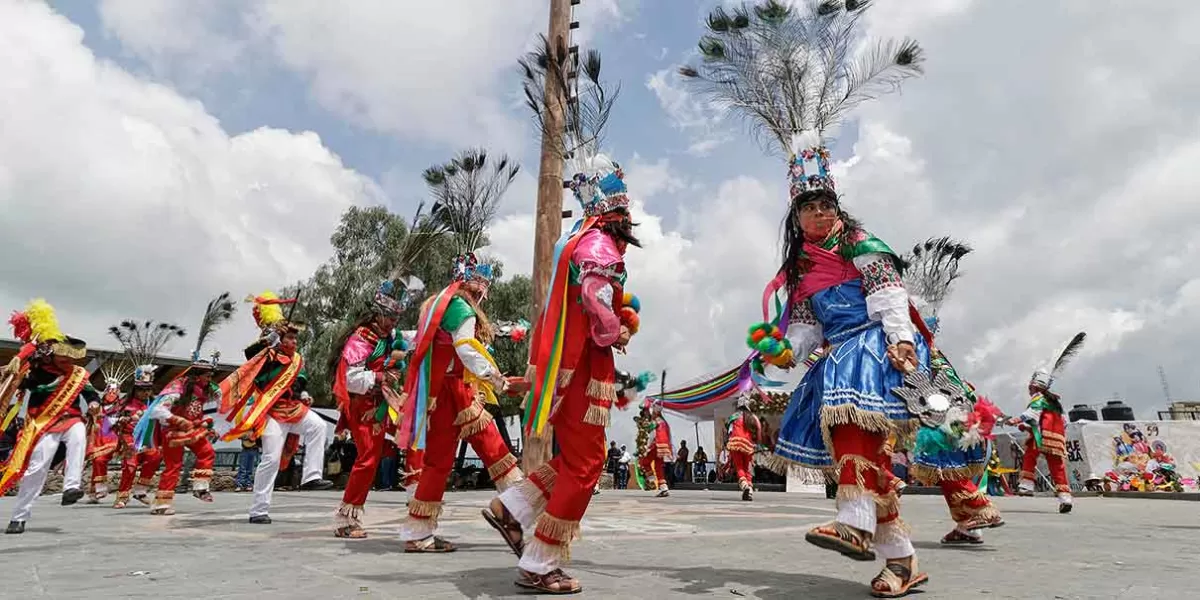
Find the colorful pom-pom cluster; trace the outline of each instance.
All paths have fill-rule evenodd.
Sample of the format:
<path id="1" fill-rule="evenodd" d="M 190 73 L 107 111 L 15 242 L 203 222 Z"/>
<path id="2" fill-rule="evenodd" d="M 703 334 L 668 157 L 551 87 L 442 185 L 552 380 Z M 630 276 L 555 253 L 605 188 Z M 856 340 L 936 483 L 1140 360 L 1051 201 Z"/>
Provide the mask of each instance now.
<path id="1" fill-rule="evenodd" d="M 788 366 L 794 362 L 793 350 L 790 342 L 774 324 L 768 323 L 759 323 L 749 328 L 747 343 L 750 348 L 759 353 L 766 362 L 778 367 Z"/>
<path id="2" fill-rule="evenodd" d="M 640 327 L 640 301 L 637 296 L 629 292 L 625 292 L 622 299 L 622 305 L 619 316 L 622 323 L 629 329 L 631 334 L 636 334 Z"/>

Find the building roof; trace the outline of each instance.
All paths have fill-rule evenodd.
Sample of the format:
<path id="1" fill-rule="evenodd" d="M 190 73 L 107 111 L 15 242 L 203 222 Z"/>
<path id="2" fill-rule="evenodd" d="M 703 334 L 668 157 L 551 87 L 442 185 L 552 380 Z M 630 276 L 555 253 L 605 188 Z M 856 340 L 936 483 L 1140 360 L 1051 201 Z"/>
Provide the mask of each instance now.
<path id="1" fill-rule="evenodd" d="M 156 389 L 160 388 L 185 371 L 192 364 L 190 359 L 165 355 L 159 355 L 154 362 L 160 367 L 156 370 L 154 384 Z M 88 346 L 86 361 L 82 361 L 82 365 L 91 372 L 91 383 L 96 387 L 101 389 L 106 386 L 99 368 L 102 360 L 106 357 L 119 357 L 124 355 L 122 351 Z M 22 345 L 19 340 L 0 338 L 0 365 L 7 364 L 17 353 Z M 213 380 L 218 383 L 238 368 L 239 364 L 219 363 L 216 370 Z"/>

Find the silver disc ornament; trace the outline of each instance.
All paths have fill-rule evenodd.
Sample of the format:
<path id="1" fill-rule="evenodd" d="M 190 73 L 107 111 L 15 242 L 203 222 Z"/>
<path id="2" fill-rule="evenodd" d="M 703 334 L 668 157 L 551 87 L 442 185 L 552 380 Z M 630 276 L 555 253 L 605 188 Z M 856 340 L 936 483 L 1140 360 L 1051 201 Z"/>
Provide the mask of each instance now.
<path id="1" fill-rule="evenodd" d="M 953 407 L 969 406 L 969 401 L 964 395 L 963 390 L 949 378 L 944 371 L 938 371 L 931 380 L 927 372 L 914 370 L 905 375 L 903 384 L 892 389 L 892 393 L 905 402 L 908 410 L 925 425 L 934 428 L 940 427 L 945 421 L 947 413 Z"/>

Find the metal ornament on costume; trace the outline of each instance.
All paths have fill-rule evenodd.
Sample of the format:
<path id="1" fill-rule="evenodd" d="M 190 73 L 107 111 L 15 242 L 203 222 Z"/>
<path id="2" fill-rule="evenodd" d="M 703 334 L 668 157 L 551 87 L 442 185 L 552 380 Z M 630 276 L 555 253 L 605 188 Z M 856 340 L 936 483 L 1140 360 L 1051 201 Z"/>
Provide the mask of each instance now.
<path id="1" fill-rule="evenodd" d="M 928 373 L 923 371 L 911 371 L 905 375 L 903 385 L 892 389 L 892 393 L 905 402 L 908 410 L 926 426 L 934 428 L 940 427 L 946 420 L 948 413 L 956 407 L 970 413 L 971 404 L 964 394 L 962 389 L 951 380 L 944 370 L 939 370 L 931 380 Z"/>
<path id="2" fill-rule="evenodd" d="M 585 217 L 593 217 L 619 209 L 627 209 L 630 203 L 627 193 L 627 188 L 623 179 L 624 175 L 620 165 L 603 154 L 599 154 L 582 163 L 582 172 L 576 173 L 569 182 L 569 186 L 583 210 Z"/>
<path id="3" fill-rule="evenodd" d="M 381 283 L 373 299 L 373 309 L 381 315 L 391 317 L 398 317 L 407 308 L 409 299 L 407 290 L 390 280 L 386 280 Z"/>
<path id="4" fill-rule="evenodd" d="M 791 157 L 789 161 L 789 200 L 807 192 L 823 190 L 836 193 L 835 182 L 829 167 L 829 151 L 821 142 L 819 136 L 811 131 L 803 135 L 795 136 Z"/>
<path id="5" fill-rule="evenodd" d="M 132 382 L 134 387 L 153 387 L 155 373 L 158 365 L 148 364 L 146 365 L 141 365 L 135 368 Z"/>

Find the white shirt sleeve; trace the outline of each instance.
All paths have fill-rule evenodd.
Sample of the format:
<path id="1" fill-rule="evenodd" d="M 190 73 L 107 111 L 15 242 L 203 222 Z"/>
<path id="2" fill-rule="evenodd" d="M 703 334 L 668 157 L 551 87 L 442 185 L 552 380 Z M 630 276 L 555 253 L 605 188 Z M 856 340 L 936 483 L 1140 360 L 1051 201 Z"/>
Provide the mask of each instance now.
<path id="1" fill-rule="evenodd" d="M 158 421 L 165 425 L 172 415 L 171 411 L 171 407 L 174 403 L 179 398 L 179 394 L 172 394 L 156 405 L 150 415 L 150 418 Z"/>
<path id="2" fill-rule="evenodd" d="M 346 382 L 347 391 L 353 394 L 360 395 L 368 393 L 374 386 L 376 381 L 376 374 L 364 365 L 356 365 L 347 367 Z"/>
<path id="3" fill-rule="evenodd" d="M 489 361 L 469 344 L 460 344 L 459 342 L 475 338 L 476 317 L 468 317 L 452 335 L 455 345 L 456 354 L 466 369 L 481 379 L 488 379 L 493 376 L 493 370 Z"/>
<path id="4" fill-rule="evenodd" d="M 788 339 L 792 344 L 793 352 L 797 362 L 801 362 L 816 348 L 824 342 L 823 328 L 817 320 L 812 310 L 810 300 L 806 299 L 801 303 L 793 307 L 793 311 L 790 316 L 787 334 Z"/>
<path id="5" fill-rule="evenodd" d="M 884 332 L 890 337 L 894 336 L 901 341 L 913 342 L 915 331 L 909 311 L 909 296 L 903 285 L 890 256 L 882 253 L 869 253 L 854 258 L 853 262 L 863 275 L 863 292 L 865 296 L 869 318 L 881 322 Z"/>

